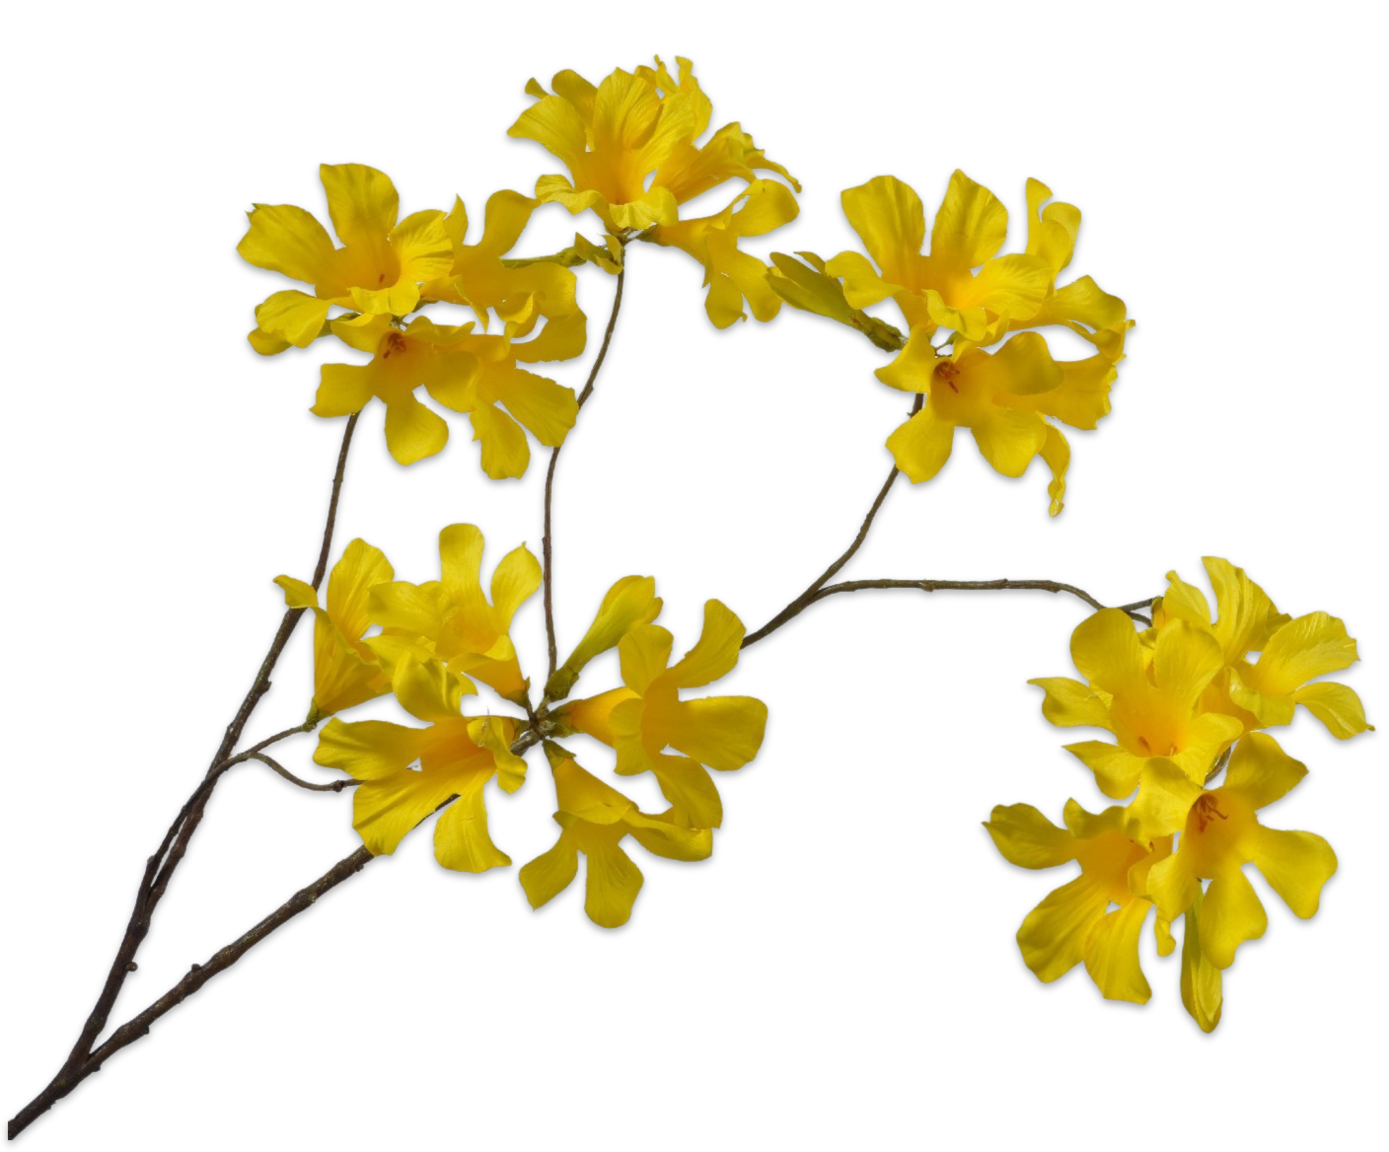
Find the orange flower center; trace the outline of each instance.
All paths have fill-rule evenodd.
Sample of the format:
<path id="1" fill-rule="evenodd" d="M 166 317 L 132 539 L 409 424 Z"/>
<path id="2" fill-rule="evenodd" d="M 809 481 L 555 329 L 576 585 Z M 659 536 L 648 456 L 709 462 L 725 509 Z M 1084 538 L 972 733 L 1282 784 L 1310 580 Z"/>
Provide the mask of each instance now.
<path id="1" fill-rule="evenodd" d="M 956 364 L 950 361 L 946 361 L 936 366 L 933 373 L 937 377 L 955 393 L 959 394 L 959 388 L 954 381 L 960 376 L 960 369 Z"/>
<path id="2" fill-rule="evenodd" d="M 399 332 L 392 330 L 383 337 L 379 352 L 381 359 L 389 359 L 393 354 L 402 353 L 407 349 L 407 343 L 405 337 Z"/>
<path id="3" fill-rule="evenodd" d="M 1212 820 L 1218 818 L 1223 821 L 1228 819 L 1228 814 L 1220 810 L 1215 795 L 1211 793 L 1207 793 L 1198 798 L 1193 807 L 1193 814 L 1197 822 L 1197 833 L 1204 833 L 1207 826 Z"/>

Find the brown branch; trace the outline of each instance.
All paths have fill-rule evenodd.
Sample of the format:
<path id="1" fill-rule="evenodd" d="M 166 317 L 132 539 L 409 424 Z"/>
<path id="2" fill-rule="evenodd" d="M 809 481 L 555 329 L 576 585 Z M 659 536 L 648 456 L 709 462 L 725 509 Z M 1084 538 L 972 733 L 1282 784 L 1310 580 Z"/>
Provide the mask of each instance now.
<path id="1" fill-rule="evenodd" d="M 8 1122 L 8 1138 L 12 1140 L 36 1119 L 69 1094 L 86 1078 L 99 1070 L 112 1055 L 148 1034 L 153 1023 L 196 992 L 217 975 L 230 967 L 248 951 L 336 886 L 362 870 L 374 857 L 364 846 L 341 861 L 316 881 L 299 891 L 278 909 L 232 943 L 219 950 L 203 965 L 195 964 L 177 984 L 142 1012 L 115 1030 L 105 1042 L 76 1065 L 68 1064 L 44 1091 Z"/>
<path id="2" fill-rule="evenodd" d="M 553 676 L 557 667 L 557 645 L 553 612 L 552 498 L 557 461 L 563 444 L 553 447 L 548 466 L 544 489 L 542 552 L 543 580 L 543 602 L 548 650 L 548 678 Z M 623 264 L 618 273 L 612 309 L 602 341 L 586 382 L 577 399 L 580 410 L 592 393 L 597 376 L 604 362 L 615 328 L 622 300 L 625 275 L 625 251 Z"/>
<path id="3" fill-rule="evenodd" d="M 100 994 L 69 1055 L 53 1083 L 57 1083 L 86 1060 L 103 1029 L 128 974 L 135 969 L 135 957 L 148 932 L 155 907 L 163 897 L 173 873 L 186 852 L 188 843 L 200 822 L 215 784 L 230 766 L 291 733 L 305 728 L 291 729 L 265 740 L 237 758 L 228 758 L 253 711 L 270 686 L 270 675 L 304 609 L 290 609 L 285 613 L 251 687 L 229 725 L 201 783 L 180 810 L 155 853 L 148 858 L 127 927 Z M 349 448 L 358 417 L 354 413 L 347 422 L 337 460 L 321 547 L 312 584 L 317 590 L 326 571 Z"/>
<path id="4" fill-rule="evenodd" d="M 848 548 L 839 553 L 839 558 L 810 582 L 810 586 L 760 628 L 743 637 L 743 648 L 749 648 L 759 641 L 763 641 L 789 621 L 794 619 L 819 599 L 821 591 L 857 553 L 868 538 L 868 531 L 878 516 L 878 511 L 902 473 L 893 467 L 868 508 L 868 512 Z"/>

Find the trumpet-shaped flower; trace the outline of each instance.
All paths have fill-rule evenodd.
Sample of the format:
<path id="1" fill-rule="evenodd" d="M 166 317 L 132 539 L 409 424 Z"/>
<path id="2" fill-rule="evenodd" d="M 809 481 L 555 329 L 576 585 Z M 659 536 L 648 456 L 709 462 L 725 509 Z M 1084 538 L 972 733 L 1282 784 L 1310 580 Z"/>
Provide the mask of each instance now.
<path id="1" fill-rule="evenodd" d="M 993 354 L 961 340 L 950 355 L 938 355 L 925 328 L 915 328 L 898 358 L 875 374 L 890 387 L 923 395 L 925 404 L 886 440 L 898 466 L 914 483 L 928 481 L 938 473 L 951 454 L 956 427 L 969 427 L 982 454 L 994 469 L 1008 477 L 1021 477 L 1035 456 L 1041 456 L 1054 475 L 1048 487 L 1053 517 L 1062 511 L 1070 449 L 1061 431 L 1043 417 L 1049 415 L 1080 428 L 1092 429 L 1109 410 L 1108 393 L 1112 372 L 1095 372 L 1089 361 L 1054 362 L 1042 337 L 1033 332 L 1014 336 Z"/>
<path id="2" fill-rule="evenodd" d="M 670 812 L 656 816 L 643 815 L 632 801 L 584 770 L 565 750 L 549 742 L 544 746 L 553 770 L 558 809 L 553 817 L 563 830 L 554 847 L 521 868 L 519 878 L 533 909 L 543 906 L 571 883 L 577 872 L 577 856 L 582 852 L 587 859 L 585 911 L 592 920 L 604 928 L 617 928 L 628 921 L 635 900 L 644 882 L 641 872 L 620 845 L 628 835 L 656 856 L 683 861 L 706 860 L 712 852 L 712 833 L 708 828 L 690 829 L 677 825 Z"/>
<path id="3" fill-rule="evenodd" d="M 865 308 L 890 297 L 898 304 L 910 328 L 922 328 L 928 336 L 939 327 L 951 329 L 966 341 L 992 343 L 1012 321 L 1026 321 L 1037 315 L 1051 290 L 1059 260 L 1070 255 L 1056 233 L 1075 210 L 1066 205 L 1055 205 L 1047 227 L 1024 254 L 997 256 L 1007 232 L 1008 211 L 991 192 L 956 169 L 933 224 L 929 254 L 921 252 L 926 239 L 924 205 L 915 191 L 895 177 L 881 176 L 841 194 L 844 211 L 872 260 L 857 252 L 845 252 L 828 262 L 827 272 L 844 278 L 845 294 L 851 307 Z"/>
<path id="4" fill-rule="evenodd" d="M 743 237 L 763 235 L 795 219 L 798 209 L 794 196 L 784 184 L 769 180 L 756 180 L 745 188 L 726 208 L 713 216 L 654 226 L 648 236 L 653 243 L 680 248 L 705 268 L 706 311 L 712 323 L 721 330 L 746 317 L 744 301 L 758 321 L 770 321 L 779 311 L 782 298 L 768 280 L 768 266 L 761 260 L 738 249 L 738 241 Z"/>
<path id="5" fill-rule="evenodd" d="M 752 183 L 757 171 L 775 171 L 799 191 L 799 186 L 780 165 L 770 162 L 736 122 L 723 126 L 702 146 L 695 142 L 709 127 L 712 106 L 693 76 L 691 62 L 677 57 L 678 79 L 657 58 L 657 68 L 639 67 L 633 74 L 618 68 L 596 87 L 573 71 L 562 71 L 553 78 L 553 95 L 532 79 L 525 90 L 538 101 L 511 126 L 508 135 L 538 142 L 569 168 L 570 177 L 547 175 L 536 182 L 537 199 L 561 203 L 573 214 L 592 208 L 610 231 L 643 230 L 654 224 L 671 225 L 678 219 L 678 206 L 733 177 Z"/>
<path id="6" fill-rule="evenodd" d="M 485 331 L 493 311 L 504 322 L 506 334 L 513 342 L 510 348 L 519 362 L 532 362 L 571 359 L 584 352 L 587 321 L 576 300 L 576 277 L 570 269 L 552 261 L 540 260 L 516 266 L 503 259 L 518 241 L 539 201 L 512 191 L 498 191 L 487 200 L 484 232 L 476 244 L 464 244 L 469 221 L 463 201 L 459 198 L 444 222 L 453 248 L 453 262 L 447 274 L 422 286 L 422 300 L 451 302 L 474 310 Z M 543 327 L 533 339 L 526 339 L 543 320 Z"/>
<path id="7" fill-rule="evenodd" d="M 493 573 L 490 604 L 481 586 L 481 564 L 484 545 L 483 534 L 474 525 L 462 524 L 446 527 L 440 534 L 441 580 L 418 585 L 400 581 L 378 585 L 371 592 L 368 615 L 373 622 L 407 636 L 419 637 L 418 643 L 403 648 L 393 642 L 375 647 L 383 659 L 392 660 L 409 653 L 418 658 L 437 656 L 454 675 L 479 679 L 509 700 L 524 705 L 530 681 L 522 677 L 509 630 L 515 611 L 541 585 L 539 561 L 522 545 L 506 555 Z"/>
<path id="8" fill-rule="evenodd" d="M 615 647 L 630 630 L 638 625 L 651 623 L 660 613 L 663 603 L 655 594 L 655 580 L 650 577 L 627 576 L 617 581 L 604 596 L 597 614 L 588 631 L 571 654 L 546 683 L 545 694 L 550 701 L 562 700 L 569 694 L 586 664 L 597 656 Z"/>
<path id="9" fill-rule="evenodd" d="M 373 855 L 392 854 L 404 836 L 442 805 L 449 805 L 435 825 L 435 854 L 441 866 L 472 873 L 510 864 L 510 859 L 493 844 L 488 831 L 484 787 L 494 776 L 502 790 L 513 793 L 524 781 L 526 762 L 509 750 L 516 735 L 516 722 L 506 717 L 465 717 L 459 712 L 463 685 L 437 661 L 423 661 L 408 655 L 397 664 L 393 682 L 394 693 L 407 712 L 430 725 L 423 729 L 379 721 L 344 722 L 334 718 L 322 732 L 315 762 L 344 771 L 360 783 L 354 794 L 354 826 Z"/>
<path id="10" fill-rule="evenodd" d="M 1315 680 L 1319 676 L 1346 669 L 1357 660 L 1356 643 L 1341 620 L 1319 611 L 1293 619 L 1279 612 L 1264 590 L 1226 560 L 1208 556 L 1204 561 L 1217 597 L 1218 618 L 1212 622 L 1209 604 L 1201 590 L 1181 580 L 1175 572 L 1167 574 L 1171 586 L 1155 607 L 1154 627 L 1159 633 L 1171 620 L 1181 620 L 1211 633 L 1221 643 L 1227 671 L 1212 687 L 1209 706 L 1232 712 L 1244 722 L 1246 731 L 1291 723 L 1297 704 L 1303 705 L 1340 740 L 1372 729 L 1356 691 L 1342 684 Z M 1257 661 L 1247 659 L 1258 652 Z"/>
<path id="11" fill-rule="evenodd" d="M 442 211 L 426 210 L 398 220 L 399 198 L 392 182 L 384 173 L 361 164 L 320 165 L 320 174 L 334 228 L 345 247 L 336 248 L 326 229 L 307 210 L 291 205 L 254 205 L 249 228 L 237 251 L 251 264 L 314 286 L 312 295 L 292 289 L 275 293 L 256 309 L 257 326 L 248 337 L 254 348 L 262 354 L 275 354 L 292 345 L 305 348 L 322 333 L 331 307 L 338 304 L 364 314 L 402 316 L 414 310 L 420 300 L 419 284 L 447 274 L 454 258 Z"/>
<path id="12" fill-rule="evenodd" d="M 393 568 L 383 553 L 360 539 L 352 540 L 330 572 L 325 607 L 319 607 L 317 591 L 308 583 L 283 575 L 274 581 L 284 590 L 287 607 L 312 610 L 315 616 L 314 661 L 314 690 L 310 719 L 343 711 L 389 691 L 391 679 L 363 638 L 370 626 L 367 611 L 370 588 L 393 579 Z"/>
<path id="13" fill-rule="evenodd" d="M 1149 847 L 1131 839 L 1125 810 L 1116 806 L 1092 816 L 1072 800 L 1065 805 L 1065 828 L 1058 828 L 1028 804 L 996 807 L 985 825 L 1001 854 L 1013 864 L 1030 869 L 1052 868 L 1075 860 L 1081 867 L 1080 876 L 1049 894 L 1025 919 L 1016 937 L 1026 964 L 1044 983 L 1054 981 L 1081 962 L 1106 998 L 1146 1004 L 1151 992 L 1138 960 L 1138 940 L 1152 902 L 1143 895 L 1149 871 L 1170 852 L 1171 836 Z M 1175 946 L 1162 921 L 1158 925 L 1159 950 L 1166 954 Z"/>
<path id="14" fill-rule="evenodd" d="M 1046 690 L 1042 713 L 1051 723 L 1064 727 L 1082 726 L 1104 728 L 1116 736 L 1116 744 L 1089 740 L 1066 748 L 1094 772 L 1099 787 L 1109 798 L 1124 798 L 1133 792 L 1145 767 L 1161 759 L 1169 760 L 1192 782 L 1203 783 L 1221 753 L 1242 733 L 1243 725 L 1232 716 L 1203 710 L 1202 695 L 1224 665 L 1220 646 L 1212 635 L 1178 620 L 1158 633 L 1151 653 L 1145 651 L 1130 618 L 1115 608 L 1094 613 L 1074 630 L 1071 643 L 1072 659 L 1089 683 L 1063 678 L 1046 678 L 1030 681 Z"/>
<path id="15" fill-rule="evenodd" d="M 764 737 L 767 707 L 756 698 L 735 696 L 680 700 L 680 690 L 705 686 L 729 673 L 735 667 L 745 630 L 737 616 L 717 600 L 706 602 L 703 632 L 697 644 L 675 665 L 669 665 L 674 639 L 668 630 L 649 623 L 631 627 L 617 645 L 625 687 L 570 704 L 553 714 L 563 724 L 594 737 L 617 751 L 616 771 L 625 776 L 651 770 L 672 806 L 677 820 L 690 828 L 715 828 L 721 823 L 721 801 L 705 767 L 723 771 L 740 768 L 755 756 Z M 668 746 L 680 755 L 665 753 Z"/>
<path id="16" fill-rule="evenodd" d="M 441 326 L 419 316 L 403 329 L 395 326 L 390 317 L 365 315 L 331 322 L 332 331 L 349 346 L 373 355 L 367 365 L 324 364 L 313 413 L 322 417 L 337 417 L 360 411 L 374 396 L 386 405 L 385 435 L 390 452 L 404 466 L 438 453 L 448 440 L 448 423 L 414 396 L 421 384 L 436 403 L 469 416 L 476 441 L 480 441 L 483 472 L 493 479 L 521 477 L 528 467 L 530 452 L 522 424 L 545 446 L 560 445 L 576 420 L 577 404 L 573 390 L 516 366 L 516 351 L 508 336 L 473 334 L 473 325 Z"/>
<path id="17" fill-rule="evenodd" d="M 1175 853 L 1151 868 L 1145 890 L 1168 920 L 1193 908 L 1201 897 L 1203 879 L 1211 881 L 1200 906 L 1198 929 L 1201 953 L 1217 970 L 1229 967 L 1241 942 L 1261 937 L 1268 926 L 1265 910 L 1241 867 L 1252 862 L 1297 916 L 1307 919 L 1317 911 L 1321 889 L 1338 867 L 1334 852 L 1324 838 L 1308 832 L 1275 830 L 1263 826 L 1254 814 L 1292 790 L 1306 774 L 1305 766 L 1285 754 L 1272 737 L 1256 732 L 1241 739 L 1231 756 L 1224 785 L 1208 791 L 1175 772 L 1149 775 L 1140 791 L 1140 801 L 1174 813 L 1167 830 L 1180 832 Z M 1155 798 L 1143 796 L 1147 789 L 1163 793 Z"/>

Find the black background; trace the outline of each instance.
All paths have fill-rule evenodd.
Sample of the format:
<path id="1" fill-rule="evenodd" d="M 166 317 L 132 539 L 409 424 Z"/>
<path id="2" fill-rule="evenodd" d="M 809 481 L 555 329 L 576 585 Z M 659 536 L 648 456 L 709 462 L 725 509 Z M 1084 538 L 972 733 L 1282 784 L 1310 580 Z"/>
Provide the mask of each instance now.
<path id="1" fill-rule="evenodd" d="M 1026 873 L 1001 861 L 978 824 L 996 802 L 1103 804 L 1084 768 L 1057 745 L 1079 735 L 1047 726 L 1028 675 L 1072 673 L 1066 638 L 1087 609 L 1063 595 L 875 592 L 823 602 L 755 649 L 715 691 L 757 693 L 772 709 L 758 762 L 718 780 L 729 812 L 713 858 L 694 867 L 634 854 L 648 879 L 631 925 L 606 933 L 582 917 L 582 882 L 532 915 L 510 869 L 471 878 L 438 869 L 424 829 L 251 954 L 40 1122 L 28 1144 L 73 1147 L 121 1121 L 160 1146 L 186 1138 L 421 1139 L 437 1123 L 464 1139 L 500 1116 L 531 1135 L 637 1121 L 702 1131 L 743 1101 L 768 1125 L 854 1128 L 872 1143 L 982 1097 L 994 1109 L 1039 1097 L 1053 1115 L 1079 1104 L 1163 1107 L 1208 1083 L 1237 1096 L 1242 1124 L 1278 1121 L 1288 1085 L 1337 1125 L 1361 1108 L 1350 1045 L 1378 1027 L 1379 837 L 1357 815 L 1382 803 L 1374 734 L 1337 744 L 1305 712 L 1278 738 L 1314 772 L 1267 821 L 1325 832 L 1341 856 L 1317 920 L 1298 922 L 1259 879 L 1272 927 L 1226 975 L 1225 1023 L 1204 1038 L 1178 1003 L 1178 962 L 1142 949 L 1155 997 L 1145 1009 L 1103 1002 L 1081 969 L 1045 988 L 1023 968 L 1012 938 L 1023 913 L 1073 870 Z M 152 128 L 75 130 L 71 156 L 100 160 L 119 191 L 72 176 L 101 205 L 103 300 L 83 324 L 39 337 L 69 367 L 48 382 L 26 510 L 26 626 L 38 676 L 12 719 L 32 748 L 10 766 L 10 1113 L 43 1085 L 72 1043 L 117 944 L 144 861 L 205 766 L 282 613 L 275 573 L 310 574 L 341 424 L 308 416 L 320 360 L 341 356 L 335 342 L 261 361 L 244 342 L 253 304 L 284 283 L 233 254 L 250 200 L 296 201 L 323 215 L 318 160 L 369 160 L 396 178 L 406 212 L 465 196 L 478 230 L 486 194 L 559 167 L 540 147 L 502 134 L 527 101 L 521 82 L 569 64 L 597 79 L 614 60 L 575 50 L 459 74 L 389 118 L 308 88 L 189 90 L 204 131 L 190 144 Z M 1226 553 L 1290 610 L 1341 613 L 1373 662 L 1381 628 L 1366 550 L 1380 527 L 1361 477 L 1375 430 L 1352 394 L 1355 366 L 1308 334 L 1307 285 L 1322 275 L 1315 231 L 1286 234 L 1287 215 L 1330 210 L 1324 185 L 1300 185 L 1298 206 L 1270 198 L 1279 145 L 1272 114 L 1231 138 L 1218 117 L 981 107 L 949 117 L 916 74 L 845 63 L 793 77 L 706 49 L 696 57 L 719 124 L 736 117 L 805 182 L 801 219 L 751 250 L 858 247 L 838 208 L 838 189 L 888 170 L 915 184 L 932 211 L 957 163 L 1013 209 L 1010 250 L 1023 245 L 1022 180 L 1036 174 L 1086 213 L 1071 276 L 1090 272 L 1138 317 L 1109 418 L 1075 445 L 1067 511 L 1050 522 L 1041 461 L 1019 482 L 993 475 L 963 431 L 939 480 L 895 490 L 847 575 L 1051 576 L 1115 603 L 1160 591 L 1168 566 L 1202 582 L 1200 553 Z M 756 629 L 846 546 L 891 462 L 881 444 L 908 404 L 870 375 L 884 357 L 851 331 L 797 312 L 715 333 L 701 311 L 700 270 L 679 252 L 633 248 L 628 297 L 607 367 L 560 464 L 556 502 L 558 631 L 567 651 L 618 574 L 655 573 L 678 651 L 695 641 L 703 598 L 719 595 Z M 348 796 L 309 795 L 250 765 L 225 778 L 114 1015 L 120 1021 L 356 846 Z M 336 550 L 354 534 L 382 546 L 404 579 L 436 575 L 435 532 L 449 521 L 475 520 L 489 536 L 487 567 L 522 538 L 539 551 L 543 448 L 522 482 L 488 482 L 461 416 L 445 453 L 405 471 L 386 457 L 374 403 L 351 456 Z M 528 786 L 510 798 L 488 789 L 494 839 L 521 864 L 554 841 L 553 796 L 538 752 Z M 306 626 L 246 734 L 250 740 L 300 720 L 311 688 Z M 538 215 L 523 247 L 545 253 L 597 222 L 551 206 Z M 544 675 L 539 595 L 514 625 L 525 670 Z M 595 347 L 614 281 L 584 269 L 579 290 Z M 278 750 L 287 765 L 319 778 L 304 737 Z M 612 655 L 590 666 L 582 692 L 618 682 Z M 1363 665 L 1343 675 L 1383 718 Z M 583 764 L 606 771 L 612 753 L 575 740 Z M 590 356 L 550 371 L 578 387 Z M 631 788 L 650 807 L 657 796 L 646 777 Z"/>

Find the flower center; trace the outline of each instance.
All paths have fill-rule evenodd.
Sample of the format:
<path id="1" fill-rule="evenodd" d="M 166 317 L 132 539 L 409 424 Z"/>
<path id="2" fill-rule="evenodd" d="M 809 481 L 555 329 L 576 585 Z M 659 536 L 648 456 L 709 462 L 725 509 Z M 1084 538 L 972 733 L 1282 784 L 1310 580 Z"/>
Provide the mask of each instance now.
<path id="1" fill-rule="evenodd" d="M 950 361 L 946 361 L 937 365 L 934 370 L 934 375 L 955 393 L 959 394 L 959 388 L 955 382 L 960 375 L 960 369 L 956 364 Z"/>
<path id="2" fill-rule="evenodd" d="M 1220 810 L 1214 793 L 1206 793 L 1197 799 L 1193 807 L 1193 812 L 1197 822 L 1197 833 L 1204 833 L 1207 826 L 1212 820 L 1218 818 L 1223 821 L 1228 819 L 1228 814 Z"/>
<path id="3" fill-rule="evenodd" d="M 383 337 L 379 352 L 381 359 L 388 359 L 394 354 L 406 352 L 407 344 L 405 337 L 399 332 L 392 330 Z"/>

